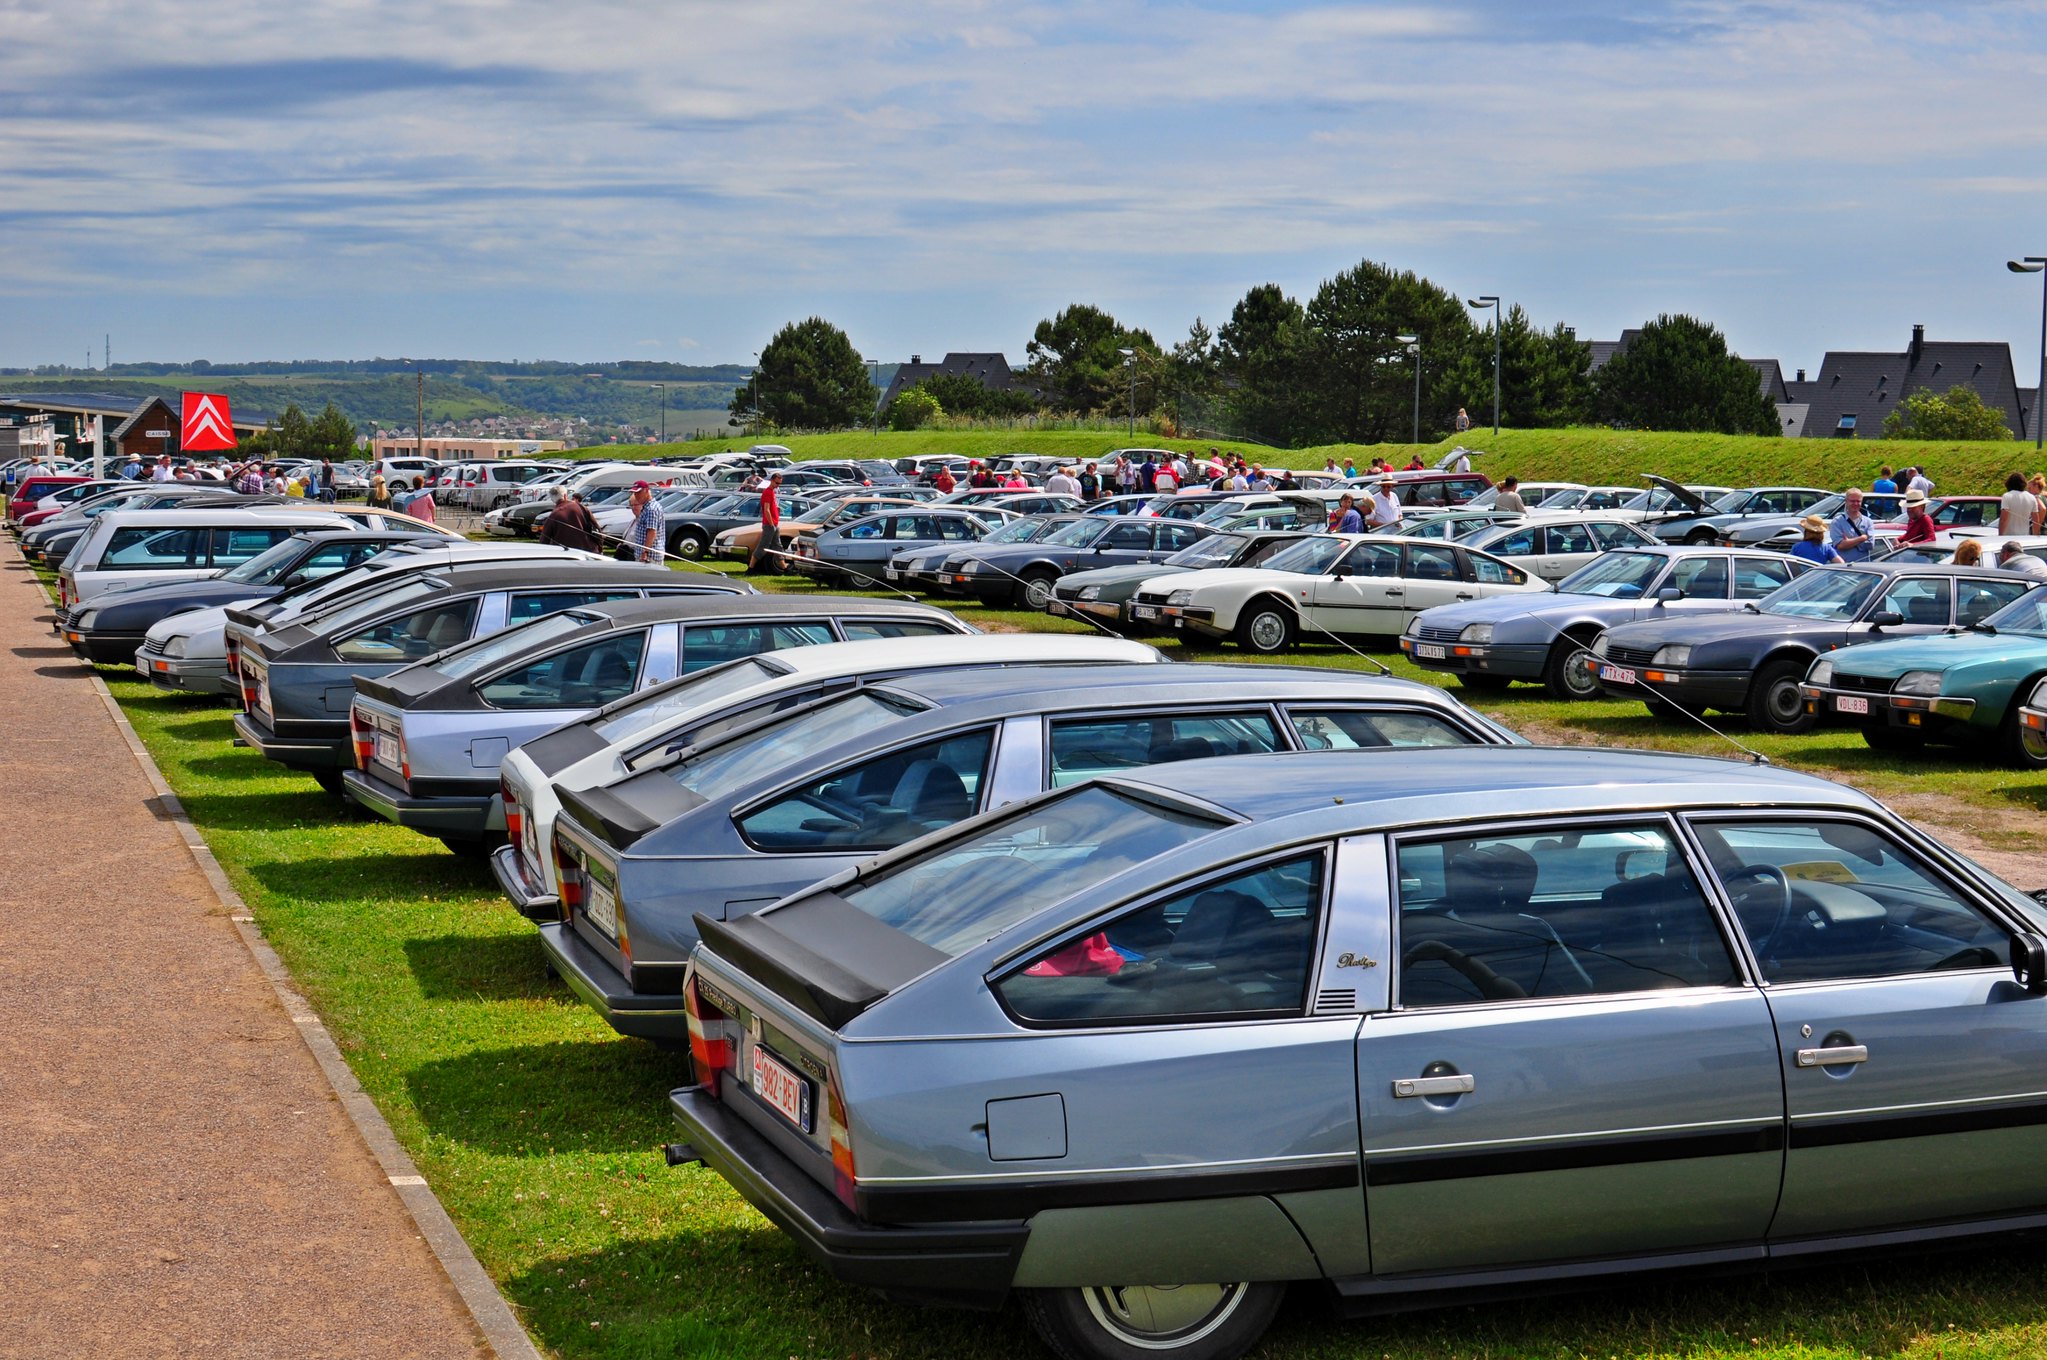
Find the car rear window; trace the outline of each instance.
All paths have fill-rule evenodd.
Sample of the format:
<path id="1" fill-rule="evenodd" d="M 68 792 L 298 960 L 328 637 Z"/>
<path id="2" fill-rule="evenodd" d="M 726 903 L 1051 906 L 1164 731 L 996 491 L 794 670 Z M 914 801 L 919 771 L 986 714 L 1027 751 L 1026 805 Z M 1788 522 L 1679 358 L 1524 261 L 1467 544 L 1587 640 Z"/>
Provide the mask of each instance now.
<path id="1" fill-rule="evenodd" d="M 783 669 L 753 658 L 695 676 L 684 683 L 665 687 L 591 725 L 593 732 L 607 743 L 614 743 L 651 730 L 665 721 L 787 673 Z"/>
<path id="2" fill-rule="evenodd" d="M 870 732 L 919 710 L 903 700 L 863 692 L 797 712 L 781 721 L 737 735 L 675 765 L 667 773 L 676 783 L 709 801 L 752 780 L 766 776 L 806 754 Z"/>
<path id="3" fill-rule="evenodd" d="M 434 669 L 451 678 L 459 678 L 473 674 L 496 662 L 522 650 L 565 636 L 597 620 L 596 616 L 576 611 L 563 611 L 494 633 L 451 651 L 437 663 Z"/>

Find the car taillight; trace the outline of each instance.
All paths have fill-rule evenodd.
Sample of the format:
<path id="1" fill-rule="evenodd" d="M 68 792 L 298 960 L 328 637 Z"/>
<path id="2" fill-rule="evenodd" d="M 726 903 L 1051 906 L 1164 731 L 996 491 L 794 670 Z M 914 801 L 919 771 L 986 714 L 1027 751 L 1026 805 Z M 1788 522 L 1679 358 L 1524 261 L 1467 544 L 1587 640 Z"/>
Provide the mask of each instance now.
<path id="1" fill-rule="evenodd" d="M 722 1025 L 729 1017 L 703 999 L 693 970 L 686 981 L 684 993 L 691 1056 L 696 1080 L 711 1097 L 719 1098 L 719 1077 L 732 1069 L 732 1045 L 721 1033 L 714 1038 L 709 1027 Z"/>
<path id="2" fill-rule="evenodd" d="M 856 1199 L 857 1173 L 845 1105 L 836 1070 L 826 1082 L 830 1144 L 835 1195 L 848 1210 L 857 1212 Z"/>
<path id="3" fill-rule="evenodd" d="M 374 752 L 375 730 L 359 708 L 351 705 L 350 714 L 351 737 L 357 769 L 367 770 Z"/>
<path id="4" fill-rule="evenodd" d="M 402 727 L 398 737 L 398 746 L 399 766 L 402 779 L 409 791 L 410 780 L 409 749 Z"/>
<path id="5" fill-rule="evenodd" d="M 515 793 L 508 780 L 501 775 L 500 794 L 505 817 L 508 840 L 515 846 L 520 844 L 524 828 L 524 817 Z"/>
<path id="6" fill-rule="evenodd" d="M 561 843 L 557 838 L 553 848 L 559 886 L 559 898 L 565 913 L 568 908 L 580 905 L 583 897 L 581 866 L 563 851 Z"/>

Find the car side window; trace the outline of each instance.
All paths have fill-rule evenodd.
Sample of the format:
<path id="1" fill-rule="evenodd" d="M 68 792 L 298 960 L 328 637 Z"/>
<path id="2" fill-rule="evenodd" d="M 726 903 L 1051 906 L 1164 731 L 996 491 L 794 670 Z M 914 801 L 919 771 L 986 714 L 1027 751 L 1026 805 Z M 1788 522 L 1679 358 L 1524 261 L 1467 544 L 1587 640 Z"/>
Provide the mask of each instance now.
<path id="1" fill-rule="evenodd" d="M 1422 711 L 1385 709 L 1379 710 L 1306 709 L 1292 706 L 1287 711 L 1304 748 L 1311 750 L 1348 750 L 1368 748 L 1410 748 L 1472 745 L 1478 740 L 1472 733 L 1437 714 Z"/>
<path id="2" fill-rule="evenodd" d="M 1399 1005 L 1411 1008 L 1558 996 L 1582 996 L 1732 984 L 1740 977 L 1710 905 L 1666 825 L 1661 821 L 1409 841 L 1398 852 Z"/>
<path id="3" fill-rule="evenodd" d="M 1476 553 L 1471 553 L 1465 556 L 1473 574 L 1472 578 L 1478 582 L 1490 584 L 1521 584 L 1527 580 L 1526 572 L 1493 558 Z"/>
<path id="4" fill-rule="evenodd" d="M 1383 544 L 1361 543 L 1353 547 L 1341 560 L 1335 570 L 1348 575 L 1374 577 L 1396 577 L 1400 575 L 1400 551 L 1398 547 Z"/>
<path id="5" fill-rule="evenodd" d="M 1672 569 L 1670 585 L 1679 590 L 1683 598 L 1704 598 L 1723 599 L 1727 597 L 1728 561 L 1724 556 L 1682 558 Z"/>
<path id="6" fill-rule="evenodd" d="M 935 537 L 946 541 L 960 541 L 974 539 L 976 535 L 974 525 L 963 517 L 955 516 L 939 516 L 934 518 Z"/>
<path id="7" fill-rule="evenodd" d="M 295 581 L 318 579 L 346 570 L 382 550 L 383 544 L 344 543 L 325 546 L 317 550 L 306 559 L 291 573 L 290 580 Z"/>
<path id="8" fill-rule="evenodd" d="M 1602 551 L 1640 545 L 1643 541 L 1642 537 L 1628 525 L 1615 523 L 1594 523 L 1585 527 Z"/>
<path id="9" fill-rule="evenodd" d="M 882 516 L 851 523 L 842 530 L 843 536 L 850 540 L 878 540 L 888 536 L 888 520 Z"/>
<path id="10" fill-rule="evenodd" d="M 1157 547 L 1163 550 L 1176 551 L 1190 546 L 1204 537 L 1200 530 L 1186 524 L 1171 523 L 1155 525 Z"/>
<path id="11" fill-rule="evenodd" d="M 850 641 L 908 637 L 931 637 L 952 635 L 957 631 L 936 622 L 924 621 L 867 620 L 842 622 L 840 628 L 844 639 Z"/>
<path id="12" fill-rule="evenodd" d="M 1937 516 L 1940 522 L 1946 525 L 1962 527 L 1980 526 L 1991 521 L 1987 512 L 1995 504 L 1977 501 L 1951 501 L 1942 507 Z"/>
<path id="13" fill-rule="evenodd" d="M 1545 529 L 1547 543 L 1545 551 L 1555 554 L 1581 554 L 1592 553 L 1598 550 L 1587 527 L 1581 524 L 1552 524 Z"/>
<path id="14" fill-rule="evenodd" d="M 1898 577 L 1893 580 L 1871 612 L 1896 612 L 1907 625 L 1946 626 L 1950 616 L 1950 579 L 1945 577 L 1933 578 Z"/>
<path id="15" fill-rule="evenodd" d="M 508 603 L 508 625 L 524 622 L 566 609 L 586 605 L 639 598 L 641 592 L 634 589 L 534 592 L 514 593 Z"/>
<path id="16" fill-rule="evenodd" d="M 1153 545 L 1149 526 L 1141 524 L 1119 524 L 1112 527 L 1099 541 L 1103 547 L 1113 550 L 1128 550 L 1149 551 Z"/>
<path id="17" fill-rule="evenodd" d="M 1533 555 L 1537 550 L 1537 529 L 1527 526 L 1501 538 L 1493 543 L 1488 550 L 1501 555 Z"/>
<path id="18" fill-rule="evenodd" d="M 416 661 L 469 638 L 480 602 L 474 596 L 466 599 L 432 605 L 379 622 L 334 643 L 334 652 L 340 660 L 377 663 Z"/>
<path id="19" fill-rule="evenodd" d="M 1769 983 L 1899 975 L 2009 965 L 2009 934 L 1890 836 L 1857 822 L 1800 820 L 1695 821 L 1702 846 Z"/>
<path id="20" fill-rule="evenodd" d="M 2009 581 L 1969 579 L 1957 582 L 1960 587 L 1956 623 L 1966 626 L 1972 625 L 2010 604 L 2030 589 L 2034 582 L 2029 578 Z"/>
<path id="21" fill-rule="evenodd" d="M 477 687 L 483 702 L 500 709 L 596 708 L 633 693 L 640 671 L 646 634 L 635 630 L 553 654 L 495 678 Z"/>
<path id="22" fill-rule="evenodd" d="M 803 852 L 887 849 L 966 819 L 978 809 L 988 757 L 993 745 L 993 728 L 986 728 L 892 752 L 837 771 L 746 814 L 737 823 L 748 842 L 763 851 Z"/>
<path id="23" fill-rule="evenodd" d="M 1059 788 L 1099 775 L 1182 760 L 1221 755 L 1267 753 L 1281 749 L 1281 739 L 1273 719 L 1264 712 L 1232 714 L 1139 714 L 1051 721 L 1049 735 L 1051 787 Z"/>
<path id="24" fill-rule="evenodd" d="M 161 529 L 125 526 L 112 534 L 97 566 L 98 570 L 153 569 L 204 566 L 208 530 L 200 528 Z"/>
<path id="25" fill-rule="evenodd" d="M 212 531 L 212 564 L 218 568 L 227 568 L 246 563 L 295 533 L 291 528 L 278 526 L 267 528 L 217 528 Z"/>
<path id="26" fill-rule="evenodd" d="M 1297 1014 L 1303 1009 L 1323 900 L 1326 856 L 1320 850 L 1217 880 L 1130 912 L 1079 938 L 1065 941 L 994 984 L 1006 1006 L 1021 1019 L 1057 1025 Z"/>
<path id="27" fill-rule="evenodd" d="M 684 628 L 681 674 L 689 674 L 746 657 L 787 648 L 828 643 L 835 640 L 829 625 L 822 622 L 804 623 L 695 625 Z"/>
<path id="28" fill-rule="evenodd" d="M 1457 580 L 1462 578 L 1456 550 L 1448 546 L 1409 544 L 1404 549 L 1406 560 L 1405 576 L 1421 580 Z"/>
<path id="29" fill-rule="evenodd" d="M 1759 599 L 1789 582 L 1797 572 L 1789 558 L 1782 561 L 1755 559 L 1742 559 L 1736 566 L 1734 597 L 1742 600 Z"/>

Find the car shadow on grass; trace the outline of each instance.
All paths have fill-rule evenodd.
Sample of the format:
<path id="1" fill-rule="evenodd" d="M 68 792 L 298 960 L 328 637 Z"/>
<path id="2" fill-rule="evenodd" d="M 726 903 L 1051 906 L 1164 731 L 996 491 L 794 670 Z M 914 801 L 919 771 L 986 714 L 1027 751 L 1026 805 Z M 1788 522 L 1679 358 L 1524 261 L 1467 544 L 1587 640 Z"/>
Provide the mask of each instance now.
<path id="1" fill-rule="evenodd" d="M 473 861 L 450 855 L 435 847 L 416 853 L 354 853 L 338 858 L 323 855 L 295 861 L 274 861 L 249 864 L 248 871 L 269 891 L 307 901 L 331 902 L 340 897 L 359 904 L 392 903 L 417 907 L 423 898 L 474 894 L 490 886 L 489 870 Z"/>
<path id="2" fill-rule="evenodd" d="M 929 1357 L 933 1360 L 1037 1360 L 1050 1354 L 1035 1344 L 1014 1301 L 995 1314 L 892 1304 L 867 1290 L 836 1281 L 802 1255 L 782 1232 L 713 1189 L 701 1208 L 685 1199 L 675 1218 L 692 1226 L 673 1236 L 618 1241 L 603 1249 L 548 1258 L 500 1284 L 542 1346 L 565 1357 L 689 1356 L 693 1360 L 754 1360 L 763 1356 Z M 656 1159 L 654 1175 L 676 1176 L 679 1196 L 690 1196 L 686 1179 L 711 1173 L 667 1170 Z"/>
<path id="3" fill-rule="evenodd" d="M 307 780 L 302 790 L 254 790 L 244 793 L 222 794 L 187 794 L 180 797 L 192 821 L 202 830 L 243 831 L 275 830 L 284 827 L 303 827 L 309 823 L 342 823 L 355 820 L 351 809 Z M 217 762 L 231 762 L 231 757 L 207 758 L 186 763 L 188 769 L 201 773 L 231 772 L 207 768 Z"/>
<path id="4" fill-rule="evenodd" d="M 551 999 L 573 1000 L 572 996 L 549 974 L 542 949 L 533 931 L 487 936 L 463 935 L 407 939 L 403 944 L 410 968 L 424 996 L 432 1000 L 485 1001 Z"/>
<path id="5" fill-rule="evenodd" d="M 689 1080 L 687 1058 L 635 1040 L 566 1041 L 480 1050 L 421 1064 L 404 1077 L 421 1123 L 432 1133 L 499 1156 L 538 1156 L 581 1151 L 607 1153 L 645 1151 L 652 1165 L 659 1165 L 657 1146 L 666 1133 L 666 1093 Z"/>

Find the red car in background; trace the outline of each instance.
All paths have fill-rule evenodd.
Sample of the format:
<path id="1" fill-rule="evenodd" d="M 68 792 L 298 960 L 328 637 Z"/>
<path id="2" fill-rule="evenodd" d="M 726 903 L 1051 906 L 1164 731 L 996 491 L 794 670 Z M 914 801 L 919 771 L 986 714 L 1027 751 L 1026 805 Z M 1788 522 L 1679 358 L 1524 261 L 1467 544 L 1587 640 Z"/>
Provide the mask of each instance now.
<path id="1" fill-rule="evenodd" d="M 74 505 L 125 487 L 132 487 L 143 484 L 119 479 L 86 480 L 62 489 L 54 494 L 44 492 L 41 506 L 33 505 L 15 520 L 16 530 L 23 530 L 33 527 L 64 512 Z"/>
<path id="2" fill-rule="evenodd" d="M 10 524 L 16 523 L 26 514 L 36 509 L 40 499 L 68 486 L 80 485 L 92 481 L 89 477 L 70 475 L 38 475 L 20 483 L 14 490 L 7 504 L 7 518 Z"/>
<path id="3" fill-rule="evenodd" d="M 1971 532 L 1994 533 L 1998 522 L 2000 497 L 1989 495 L 1961 495 L 1930 498 L 1927 511 L 1938 529 Z M 1907 521 L 1901 509 L 1895 516 L 1877 518 L 1878 527 L 1902 531 Z"/>

